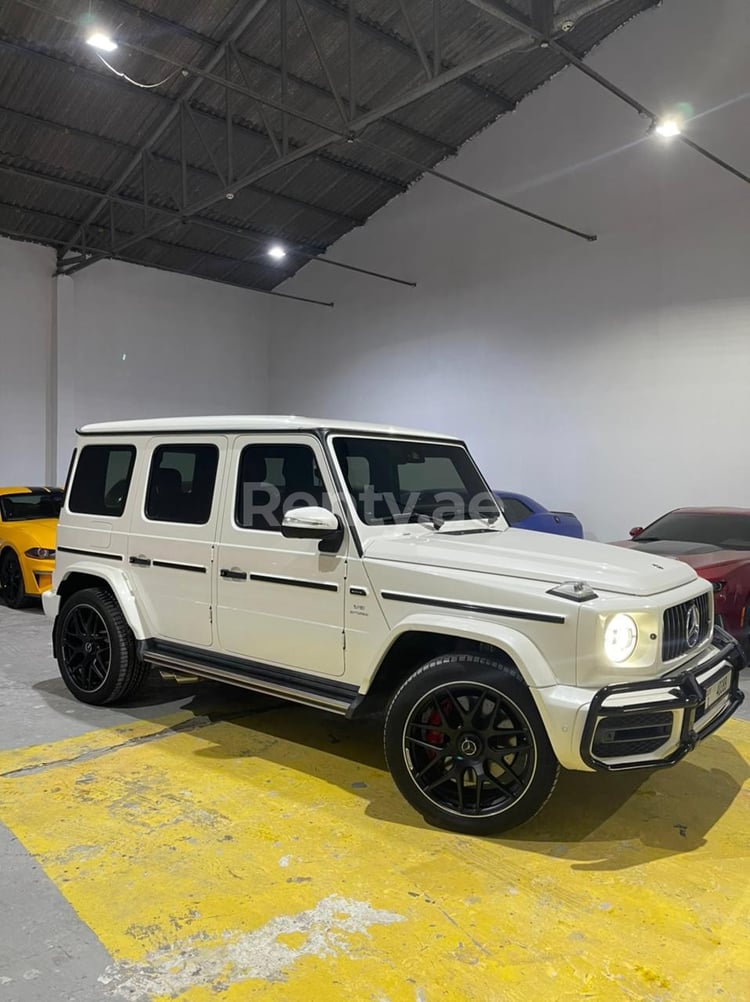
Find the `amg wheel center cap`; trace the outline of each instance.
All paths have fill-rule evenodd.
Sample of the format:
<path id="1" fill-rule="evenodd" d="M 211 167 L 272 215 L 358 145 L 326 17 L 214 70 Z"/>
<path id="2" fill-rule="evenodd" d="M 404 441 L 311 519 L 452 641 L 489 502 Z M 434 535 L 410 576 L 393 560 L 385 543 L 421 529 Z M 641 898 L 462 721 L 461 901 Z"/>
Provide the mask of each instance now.
<path id="1" fill-rule="evenodd" d="M 463 736 L 460 741 L 459 746 L 459 750 L 461 754 L 467 757 L 473 757 L 477 755 L 480 749 L 480 746 L 477 740 L 471 736 Z"/>
<path id="2" fill-rule="evenodd" d="M 90 641 L 85 643 L 84 649 L 86 653 L 92 653 L 94 649 L 94 644 Z"/>

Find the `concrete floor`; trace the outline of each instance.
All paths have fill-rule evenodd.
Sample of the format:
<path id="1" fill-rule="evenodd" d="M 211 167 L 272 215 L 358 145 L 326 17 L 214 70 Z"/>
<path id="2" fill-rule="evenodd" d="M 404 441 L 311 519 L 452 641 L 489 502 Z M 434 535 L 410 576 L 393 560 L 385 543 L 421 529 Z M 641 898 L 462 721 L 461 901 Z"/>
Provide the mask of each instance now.
<path id="1" fill-rule="evenodd" d="M 750 707 L 673 770 L 612 776 L 565 774 L 542 816 L 504 838 L 477 840 L 428 829 L 401 799 L 384 769 L 378 723 L 351 722 L 216 685 L 176 686 L 153 680 L 132 707 L 99 710 L 76 702 L 65 690 L 51 656 L 48 625 L 38 610 L 15 612 L 0 606 L 0 1002 L 93 1002 L 97 1000 L 218 1000 L 421 1002 L 612 999 L 744 1002 L 750 995 L 750 850 Z"/>

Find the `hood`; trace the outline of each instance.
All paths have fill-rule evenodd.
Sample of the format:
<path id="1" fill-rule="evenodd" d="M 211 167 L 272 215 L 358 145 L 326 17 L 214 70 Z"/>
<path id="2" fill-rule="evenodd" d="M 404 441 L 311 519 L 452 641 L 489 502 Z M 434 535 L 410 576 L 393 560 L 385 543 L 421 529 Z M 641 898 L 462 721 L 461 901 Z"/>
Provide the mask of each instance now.
<path id="1" fill-rule="evenodd" d="M 15 546 L 20 552 L 35 547 L 53 550 L 56 548 L 56 535 L 58 523 L 58 519 L 35 519 L 27 521 L 3 522 L 0 526 L 0 535 Z"/>
<path id="2" fill-rule="evenodd" d="M 750 550 L 726 550 L 711 544 L 693 542 L 660 540 L 650 543 L 640 544 L 635 540 L 616 544 L 642 553 L 668 556 L 687 564 L 702 576 L 728 575 L 737 569 L 750 563 Z"/>
<path id="3" fill-rule="evenodd" d="M 364 559 L 394 561 L 514 577 L 556 584 L 572 580 L 584 580 L 596 589 L 630 595 L 647 596 L 675 588 L 695 580 L 695 573 L 683 564 L 669 559 L 655 559 L 650 556 L 605 544 L 518 529 L 457 533 L 444 529 L 437 531 L 417 526 L 374 537 L 365 544 Z"/>

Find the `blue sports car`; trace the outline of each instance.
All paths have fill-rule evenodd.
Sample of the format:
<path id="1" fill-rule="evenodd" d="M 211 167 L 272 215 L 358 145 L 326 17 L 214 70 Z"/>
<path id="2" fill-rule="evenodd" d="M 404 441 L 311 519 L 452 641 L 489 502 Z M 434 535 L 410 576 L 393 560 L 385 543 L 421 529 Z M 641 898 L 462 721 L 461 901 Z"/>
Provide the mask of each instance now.
<path id="1" fill-rule="evenodd" d="M 521 528 L 579 538 L 583 538 L 583 528 L 577 517 L 569 512 L 550 511 L 536 501 L 522 494 L 497 490 L 493 492 L 501 503 L 506 519 L 512 527 Z"/>

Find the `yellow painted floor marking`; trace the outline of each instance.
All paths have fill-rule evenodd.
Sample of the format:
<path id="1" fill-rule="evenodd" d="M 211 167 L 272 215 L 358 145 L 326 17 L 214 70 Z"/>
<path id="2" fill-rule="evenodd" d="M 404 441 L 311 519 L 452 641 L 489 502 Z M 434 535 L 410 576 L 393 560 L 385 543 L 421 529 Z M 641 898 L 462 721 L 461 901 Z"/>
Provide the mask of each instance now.
<path id="1" fill-rule="evenodd" d="M 74 761 L 0 778 L 0 817 L 20 839 L 117 961 L 104 975 L 103 998 L 242 1002 L 259 998 L 271 1002 L 523 1002 L 636 999 L 652 1002 L 745 1002 L 750 996 L 750 723 L 732 721 L 673 770 L 615 775 L 564 774 L 553 798 L 538 819 L 503 838 L 477 840 L 427 828 L 397 794 L 383 766 L 378 724 L 350 722 L 291 706 L 180 731 L 166 731 L 157 741 L 126 743 L 122 727 L 1 758 L 4 773 L 33 761 Z M 115 746 L 113 753 L 81 760 L 80 750 Z"/>
<path id="2" fill-rule="evenodd" d="M 0 777 L 12 772 L 22 771 L 56 763 L 62 764 L 93 752 L 116 748 L 131 742 L 158 734 L 180 724 L 188 723 L 194 719 L 194 715 L 187 711 L 181 711 L 152 720 L 139 720 L 109 728 L 91 731 L 81 736 L 25 748 L 0 751 Z"/>

